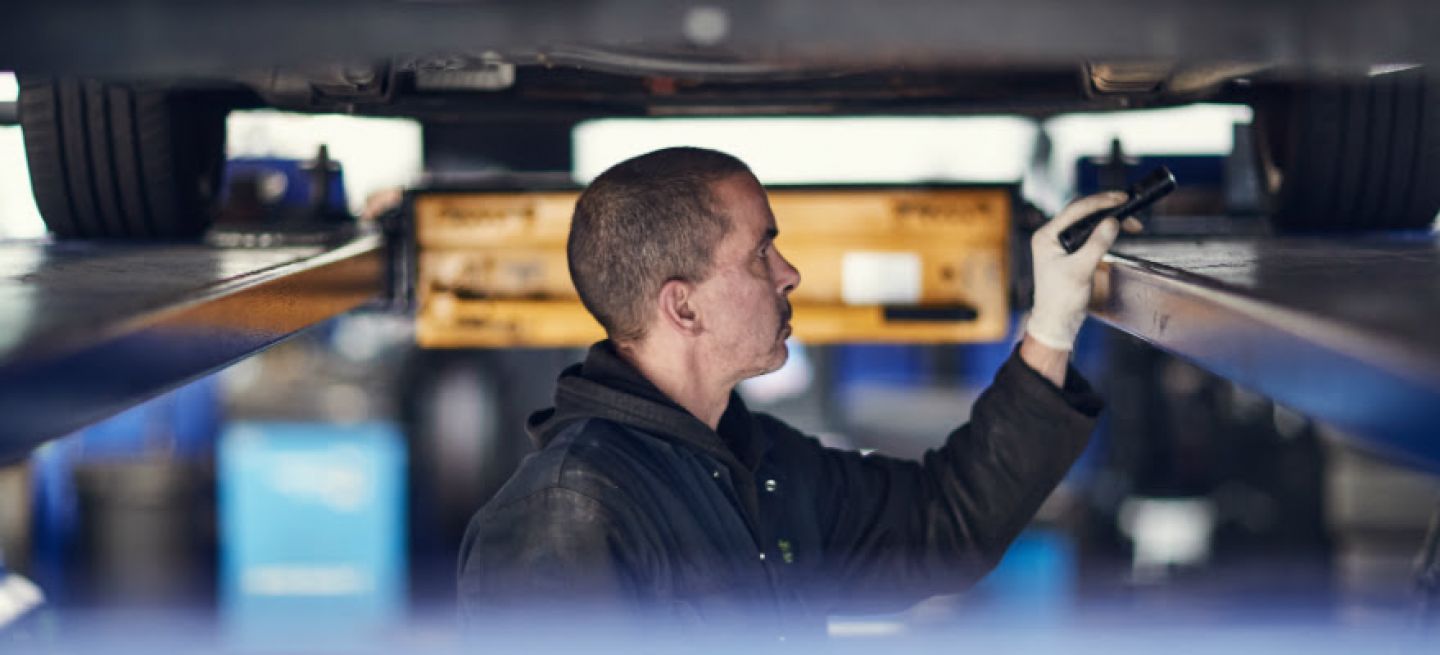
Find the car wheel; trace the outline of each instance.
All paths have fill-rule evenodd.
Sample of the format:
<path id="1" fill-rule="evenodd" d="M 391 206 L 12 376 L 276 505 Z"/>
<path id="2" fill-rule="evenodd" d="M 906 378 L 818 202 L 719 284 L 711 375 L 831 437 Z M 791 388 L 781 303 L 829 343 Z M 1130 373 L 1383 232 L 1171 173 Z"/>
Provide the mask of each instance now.
<path id="1" fill-rule="evenodd" d="M 1254 105 L 1260 140 L 1260 154 L 1272 200 L 1274 227 L 1282 232 L 1318 232 L 1425 229 L 1433 223 L 1440 208 L 1440 85 L 1431 83 L 1421 70 L 1407 70 L 1359 80 L 1350 79 L 1310 82 L 1278 89 Z"/>
<path id="2" fill-rule="evenodd" d="M 47 226 L 56 237 L 88 239 L 181 239 L 198 237 L 211 223 L 224 163 L 226 103 L 205 93 L 69 78 L 21 81 L 19 103 L 20 118 L 35 199 Z"/>

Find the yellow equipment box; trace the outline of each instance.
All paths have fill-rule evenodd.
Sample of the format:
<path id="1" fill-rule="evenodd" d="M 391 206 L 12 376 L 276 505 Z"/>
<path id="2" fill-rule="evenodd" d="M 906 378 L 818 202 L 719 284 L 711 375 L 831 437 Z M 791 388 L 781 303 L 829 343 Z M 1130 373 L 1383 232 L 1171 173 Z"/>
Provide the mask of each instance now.
<path id="1" fill-rule="evenodd" d="M 947 343 L 996 341 L 1005 338 L 1009 322 L 1009 254 L 1014 195 L 1012 187 L 893 188 L 777 188 L 768 189 L 780 233 L 776 245 L 800 272 L 803 281 L 792 294 L 794 337 L 806 343 Z M 488 192 L 419 191 L 412 198 L 418 246 L 417 339 L 423 347 L 585 346 L 605 336 L 581 305 L 569 277 L 565 249 L 570 219 L 579 192 Z"/>

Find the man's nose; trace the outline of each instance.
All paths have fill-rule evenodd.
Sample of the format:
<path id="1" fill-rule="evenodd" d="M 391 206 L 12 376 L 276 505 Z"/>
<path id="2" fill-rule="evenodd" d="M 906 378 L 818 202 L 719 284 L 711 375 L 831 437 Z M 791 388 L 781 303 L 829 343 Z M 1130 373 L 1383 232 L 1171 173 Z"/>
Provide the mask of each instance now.
<path id="1" fill-rule="evenodd" d="M 785 294 L 789 294 L 800 284 L 801 278 L 799 271 L 782 255 L 778 253 L 781 263 L 780 275 L 778 280 L 780 284 L 780 291 Z"/>

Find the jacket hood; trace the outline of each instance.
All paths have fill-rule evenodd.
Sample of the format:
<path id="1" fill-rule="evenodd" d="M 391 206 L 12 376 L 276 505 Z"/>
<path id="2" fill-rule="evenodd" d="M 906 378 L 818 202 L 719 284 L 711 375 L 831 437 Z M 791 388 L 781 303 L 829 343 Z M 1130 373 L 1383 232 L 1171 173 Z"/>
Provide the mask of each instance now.
<path id="1" fill-rule="evenodd" d="M 737 393 L 732 391 L 727 408 L 720 421 L 718 430 L 714 430 L 664 394 L 620 356 L 610 341 L 606 340 L 592 345 L 583 363 L 568 367 L 559 375 L 555 396 L 555 407 L 532 413 L 527 422 L 527 431 L 539 448 L 543 448 L 570 424 L 589 419 L 602 419 L 625 425 L 697 448 L 723 459 L 732 460 L 753 472 L 768 445 L 761 430 L 755 428 L 754 419 Z"/>

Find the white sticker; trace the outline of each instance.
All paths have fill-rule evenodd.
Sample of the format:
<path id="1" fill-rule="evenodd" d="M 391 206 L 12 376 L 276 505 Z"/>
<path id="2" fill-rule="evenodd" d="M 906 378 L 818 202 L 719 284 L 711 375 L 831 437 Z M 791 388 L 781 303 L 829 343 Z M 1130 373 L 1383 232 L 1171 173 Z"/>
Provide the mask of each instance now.
<path id="1" fill-rule="evenodd" d="M 921 260 L 918 254 L 906 252 L 861 252 L 846 252 L 842 259 L 842 300 L 849 305 L 914 304 L 920 300 L 922 287 Z"/>

